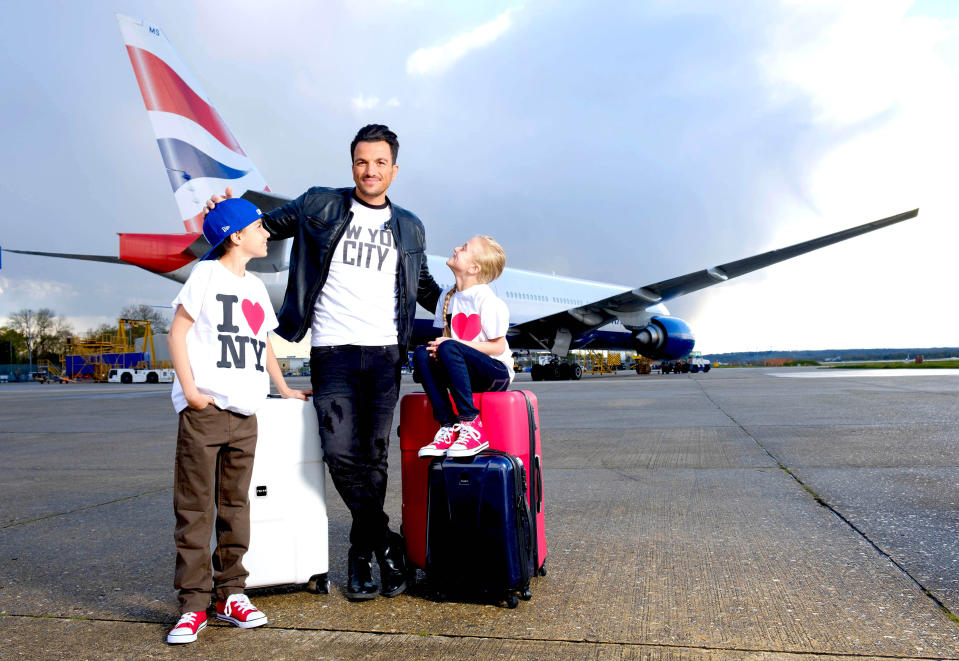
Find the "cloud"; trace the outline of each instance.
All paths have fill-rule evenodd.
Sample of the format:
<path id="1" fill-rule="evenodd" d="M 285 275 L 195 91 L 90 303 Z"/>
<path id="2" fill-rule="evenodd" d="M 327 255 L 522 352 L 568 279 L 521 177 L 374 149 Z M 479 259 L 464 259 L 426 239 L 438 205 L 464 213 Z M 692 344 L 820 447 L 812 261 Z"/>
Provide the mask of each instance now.
<path id="1" fill-rule="evenodd" d="M 0 277 L 0 292 L 5 292 L 10 298 L 21 299 L 25 302 L 34 301 L 38 302 L 35 307 L 45 307 L 43 301 L 51 297 L 63 295 L 75 295 L 76 291 L 72 286 L 66 283 L 50 280 L 41 280 L 25 278 L 15 279 Z"/>
<path id="2" fill-rule="evenodd" d="M 375 108 L 379 105 L 380 99 L 375 96 L 364 96 L 362 94 L 351 99 L 351 104 L 354 110 L 360 111 L 371 110 Z"/>
<path id="3" fill-rule="evenodd" d="M 359 112 L 372 110 L 380 106 L 380 98 L 372 95 L 366 96 L 360 94 L 359 96 L 352 98 L 350 102 L 353 110 Z M 384 106 L 388 108 L 395 108 L 401 105 L 399 99 L 395 97 L 391 97 L 385 102 Z"/>
<path id="4" fill-rule="evenodd" d="M 469 32 L 456 36 L 444 44 L 429 48 L 421 48 L 412 53 L 407 60 L 407 73 L 411 75 L 438 75 L 448 70 L 457 61 L 472 51 L 482 48 L 492 43 L 512 26 L 511 15 L 516 9 L 508 9 L 490 22 L 478 26 Z"/>

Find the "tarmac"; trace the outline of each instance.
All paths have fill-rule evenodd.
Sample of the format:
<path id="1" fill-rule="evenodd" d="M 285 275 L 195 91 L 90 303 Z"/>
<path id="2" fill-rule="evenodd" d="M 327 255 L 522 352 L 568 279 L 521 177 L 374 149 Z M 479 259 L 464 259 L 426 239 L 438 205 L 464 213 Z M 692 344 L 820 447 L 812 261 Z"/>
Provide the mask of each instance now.
<path id="1" fill-rule="evenodd" d="M 866 370 L 837 378 L 818 378 L 815 369 L 716 369 L 707 374 L 585 377 L 581 382 L 531 382 L 522 374 L 513 387 L 533 389 L 539 400 L 542 432 L 549 574 L 532 580 L 533 599 L 512 610 L 490 602 L 441 602 L 421 583 L 396 598 L 353 604 L 343 597 L 349 516 L 328 480 L 331 594 L 317 595 L 295 589 L 250 591 L 255 603 L 270 617 L 268 626 L 248 631 L 212 623 L 191 646 L 170 647 L 163 640 L 177 613 L 173 588 L 172 475 L 176 422 L 166 385 L 0 384 L 0 659 L 131 659 L 154 658 L 473 660 L 942 658 L 959 659 L 959 473 L 959 374 L 882 376 Z M 393 435 L 387 509 L 396 528 L 400 518 L 399 446 Z M 404 393 L 419 389 L 404 376 Z M 777 378 L 811 371 L 813 378 Z"/>

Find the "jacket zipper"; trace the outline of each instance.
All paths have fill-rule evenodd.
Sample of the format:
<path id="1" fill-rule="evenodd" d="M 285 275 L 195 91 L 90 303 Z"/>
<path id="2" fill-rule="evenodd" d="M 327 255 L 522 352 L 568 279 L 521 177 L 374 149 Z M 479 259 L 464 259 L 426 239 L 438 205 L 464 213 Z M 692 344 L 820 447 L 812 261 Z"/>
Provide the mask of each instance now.
<path id="1" fill-rule="evenodd" d="M 399 224 L 396 215 L 395 208 L 391 205 L 390 209 L 391 213 L 390 221 L 391 231 L 393 238 L 394 246 L 397 251 L 397 262 L 398 266 L 397 275 L 398 300 L 397 317 L 397 340 L 399 345 L 408 349 L 408 337 L 400 337 L 401 319 L 405 313 L 406 299 L 405 254 L 401 254 L 401 247 L 399 233 Z"/>

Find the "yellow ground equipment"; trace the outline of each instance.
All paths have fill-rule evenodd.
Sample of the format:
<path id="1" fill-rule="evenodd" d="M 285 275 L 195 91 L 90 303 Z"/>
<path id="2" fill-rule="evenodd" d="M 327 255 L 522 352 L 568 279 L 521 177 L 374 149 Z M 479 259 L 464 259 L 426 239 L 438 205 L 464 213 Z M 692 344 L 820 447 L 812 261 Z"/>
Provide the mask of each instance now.
<path id="1" fill-rule="evenodd" d="M 48 360 L 42 359 L 38 361 L 37 371 L 33 373 L 33 379 L 42 383 L 52 382 L 61 383 L 73 383 L 74 381 L 66 376 L 61 366 L 58 366 Z"/>
<path id="2" fill-rule="evenodd" d="M 581 355 L 581 363 L 583 366 L 583 372 L 590 374 L 612 374 L 615 368 L 620 363 L 620 357 L 618 353 L 610 354 L 606 352 L 594 351 L 587 351 Z"/>
<path id="3" fill-rule="evenodd" d="M 151 323 L 147 320 L 119 318 L 116 334 L 104 333 L 98 338 L 87 339 L 69 338 L 65 354 L 62 360 L 63 372 L 72 377 L 81 376 L 99 382 L 105 382 L 111 369 L 128 368 L 148 368 L 169 367 L 169 365 L 157 365 Z M 135 351 L 135 337 L 137 328 L 143 328 L 143 351 Z"/>
<path id="4" fill-rule="evenodd" d="M 632 358 L 632 365 L 638 375 L 643 375 L 650 374 L 651 371 L 652 361 L 644 356 L 636 354 Z"/>

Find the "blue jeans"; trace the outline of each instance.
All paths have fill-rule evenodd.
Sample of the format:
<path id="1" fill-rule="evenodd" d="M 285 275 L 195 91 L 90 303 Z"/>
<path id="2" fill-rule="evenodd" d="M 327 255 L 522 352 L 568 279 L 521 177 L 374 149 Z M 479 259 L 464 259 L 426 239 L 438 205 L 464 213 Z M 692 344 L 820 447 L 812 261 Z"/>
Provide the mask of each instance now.
<path id="1" fill-rule="evenodd" d="M 439 344 L 436 353 L 436 359 L 431 358 L 425 346 L 418 347 L 414 353 L 414 366 L 432 406 L 434 417 L 441 425 L 452 425 L 457 422 L 474 420 L 479 412 L 473 405 L 473 392 L 507 391 L 510 383 L 509 372 L 503 363 L 458 341 L 450 339 Z M 453 411 L 450 401 L 451 394 L 457 413 Z"/>
<path id="2" fill-rule="evenodd" d="M 343 345 L 331 347 L 312 347 L 310 364 L 313 399 L 318 418 L 320 439 L 333 484 L 352 515 L 350 544 L 366 556 L 388 544 L 388 517 L 384 511 L 387 477 L 387 460 L 389 436 L 399 392 L 400 374 L 400 351 L 398 345 L 372 346 Z"/>

